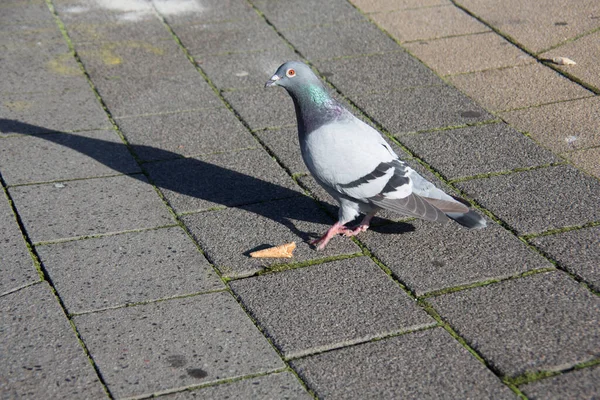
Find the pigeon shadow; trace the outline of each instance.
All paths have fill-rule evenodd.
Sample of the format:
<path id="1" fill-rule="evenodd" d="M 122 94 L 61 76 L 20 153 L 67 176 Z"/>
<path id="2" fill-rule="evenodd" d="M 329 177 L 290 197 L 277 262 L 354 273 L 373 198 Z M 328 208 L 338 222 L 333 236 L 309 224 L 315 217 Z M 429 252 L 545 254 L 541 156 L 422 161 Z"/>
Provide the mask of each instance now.
<path id="1" fill-rule="evenodd" d="M 333 222 L 323 213 L 308 212 L 315 201 L 295 190 L 194 158 L 187 158 L 178 153 L 146 145 L 131 144 L 130 147 L 134 154 L 152 154 L 154 159 L 162 161 L 143 162 L 140 166 L 150 178 L 150 182 L 157 186 L 169 201 L 174 197 L 181 195 L 205 201 L 200 210 L 217 206 L 242 207 L 271 200 L 293 198 L 298 207 L 286 207 L 284 211 L 279 207 L 250 207 L 246 209 L 285 226 L 304 241 L 308 241 L 317 237 L 322 233 L 299 231 L 293 221 L 304 221 L 329 225 Z M 133 167 L 131 154 L 123 142 L 102 140 L 72 133 L 62 132 L 18 121 L 0 118 L 0 133 L 15 133 L 32 136 L 72 149 L 93 159 L 113 170 L 147 183 L 145 175 L 137 172 L 137 164 Z M 400 231 L 408 231 L 410 225 L 406 224 Z M 320 202 L 331 209 L 329 204 Z M 194 211 L 185 209 L 176 211 Z"/>

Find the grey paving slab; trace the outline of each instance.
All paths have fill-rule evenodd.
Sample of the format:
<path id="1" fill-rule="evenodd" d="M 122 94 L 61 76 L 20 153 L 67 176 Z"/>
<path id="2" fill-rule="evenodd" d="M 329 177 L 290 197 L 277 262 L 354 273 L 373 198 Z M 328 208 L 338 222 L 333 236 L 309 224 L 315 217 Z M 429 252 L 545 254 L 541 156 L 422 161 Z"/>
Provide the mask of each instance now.
<path id="1" fill-rule="evenodd" d="M 301 54 L 309 60 L 328 59 L 347 56 L 371 54 L 389 51 L 396 51 L 401 49 L 395 42 L 373 24 L 365 20 L 363 21 L 348 21 L 348 22 L 298 28 L 284 30 L 284 35 Z"/>
<path id="2" fill-rule="evenodd" d="M 576 83 L 571 81 L 544 65 L 537 63 L 501 69 L 496 69 L 452 76 L 448 78 L 450 83 L 474 99 L 485 108 L 492 111 L 503 111 L 591 96 L 592 93 Z M 491 86 L 495 90 L 489 90 Z"/>
<path id="3" fill-rule="evenodd" d="M 25 23 L 21 23 L 16 25 L 7 25 L 9 24 L 0 25 L 0 50 L 8 52 L 8 51 L 25 52 L 43 49 L 47 46 L 51 48 L 59 43 L 66 45 L 64 38 L 61 33 L 56 24 L 40 25 Z"/>
<path id="4" fill-rule="evenodd" d="M 442 84 L 441 79 L 434 74 L 426 67 L 406 52 L 398 51 L 387 53 L 331 60 L 320 60 L 315 63 L 321 73 L 325 75 L 329 81 L 346 95 L 357 94 L 365 94 L 373 92 L 386 92 L 392 89 L 405 88 L 415 86 Z"/>
<path id="5" fill-rule="evenodd" d="M 116 122 L 138 156 L 143 160 L 159 160 L 210 153 L 237 150 L 259 145 L 234 115 L 226 107 L 204 109 L 195 111 L 128 118 L 118 118 Z"/>
<path id="6" fill-rule="evenodd" d="M 537 141 L 551 150 L 560 153 L 596 146 L 600 145 L 600 132 L 597 128 L 597 122 L 600 118 L 600 97 L 596 96 L 583 99 L 551 104 L 532 108 L 501 113 L 502 118 L 517 129 L 528 133 Z"/>
<path id="7" fill-rule="evenodd" d="M 390 268 L 395 275 L 419 296 L 434 291 L 494 279 L 504 278 L 538 268 L 552 268 L 552 264 L 528 248 L 518 239 L 501 227 L 489 220 L 486 229 L 476 230 L 468 230 L 453 222 L 444 225 L 420 220 L 414 220 L 378 227 L 374 227 L 358 238 L 367 246 L 371 252 Z"/>
<path id="8" fill-rule="evenodd" d="M 320 237 L 334 223 L 316 204 L 313 199 L 306 196 L 294 197 L 294 198 L 262 203 L 216 211 L 187 215 L 182 219 L 211 261 L 218 267 L 222 274 L 228 277 L 242 277 L 251 275 L 264 270 L 272 265 L 290 264 L 339 255 L 359 254 L 360 250 L 349 238 L 334 238 L 324 251 L 317 251 L 309 245 L 307 241 Z M 249 252 L 294 241 L 298 245 L 291 258 L 249 258 Z"/>
<path id="9" fill-rule="evenodd" d="M 266 88 L 262 90 L 249 89 L 251 90 L 239 90 L 223 93 L 224 97 L 239 114 L 252 130 L 260 129 L 269 127 L 296 126 L 296 117 L 292 100 L 285 90 L 277 90 L 277 88 Z"/>
<path id="10" fill-rule="evenodd" d="M 188 61 L 186 56 L 175 40 L 157 40 L 149 37 L 143 40 L 136 41 L 130 39 L 111 42 L 82 44 L 77 46 L 77 50 L 86 69 L 92 78 L 97 77 L 120 77 L 124 78 L 131 77 L 156 76 L 163 75 L 167 70 L 170 75 L 184 74 L 188 72 L 195 72 L 195 67 Z"/>
<path id="11" fill-rule="evenodd" d="M 287 1 L 284 6 L 281 2 L 266 0 L 258 0 L 254 2 L 257 7 L 266 17 L 269 21 L 280 29 L 301 26 L 310 26 L 340 22 L 347 22 L 364 20 L 364 17 L 350 3 L 345 0 L 335 0 L 324 2 L 317 0 L 297 0 Z"/>
<path id="12" fill-rule="evenodd" d="M 468 34 L 489 31 L 490 29 L 458 8 L 449 3 L 437 6 L 408 9 L 394 12 L 384 12 L 371 15 L 372 20 L 401 42 L 433 39 L 442 37 Z"/>
<path id="13" fill-rule="evenodd" d="M 232 289 L 263 330 L 285 357 L 296 357 L 341 347 L 404 331 L 436 325 L 436 321 L 421 308 L 368 257 L 359 257 L 235 281 L 230 283 Z"/>
<path id="14" fill-rule="evenodd" d="M 570 272 L 582 277 L 585 281 L 590 283 L 595 290 L 600 291 L 600 266 L 598 262 L 600 258 L 600 226 L 535 238 L 531 240 L 533 244 L 551 257 Z"/>
<path id="15" fill-rule="evenodd" d="M 598 321 L 600 314 L 600 299 L 564 273 L 559 271 L 533 275 L 488 286 L 461 291 L 431 299 L 431 304 L 450 325 L 501 374 L 508 376 L 518 376 L 528 371 L 565 369 L 572 365 L 591 360 L 600 351 L 598 339 L 600 332 Z"/>
<path id="16" fill-rule="evenodd" d="M 495 118 L 455 89 L 448 86 L 430 86 L 426 87 L 417 87 L 384 93 L 368 94 L 357 96 L 353 99 L 360 108 L 384 126 L 393 134 L 418 131 L 490 120 Z"/>
<path id="17" fill-rule="evenodd" d="M 162 398 L 172 400 L 197 399 L 238 399 L 242 400 L 265 399 L 281 399 L 298 400 L 303 399 L 308 400 L 313 398 L 301 385 L 296 377 L 291 372 L 281 372 L 267 375 L 204 388 L 196 390 L 186 391 L 162 397 Z"/>
<path id="18" fill-rule="evenodd" d="M 583 82 L 595 87 L 596 89 L 600 89 L 600 68 L 594 58 L 593 54 L 597 52 L 597 44 L 600 39 L 600 31 L 595 32 L 582 37 L 572 42 L 568 42 L 563 45 L 548 52 L 543 53 L 539 55 L 541 58 L 550 59 L 557 57 L 566 57 L 576 61 L 576 66 L 557 66 L 562 70 L 567 73 L 576 77 Z"/>
<path id="19" fill-rule="evenodd" d="M 366 13 L 370 13 L 392 11 L 404 9 L 433 6 L 448 4 L 448 0 L 350 0 L 354 5 L 362 11 Z"/>
<path id="20" fill-rule="evenodd" d="M 579 225 L 600 220 L 600 211 L 597 206 L 597 200 L 600 195 L 600 183 L 595 179 L 570 166 L 565 165 L 534 170 L 462 182 L 458 183 L 457 186 L 512 227 L 520 234 L 541 232 L 546 230 Z"/>
<path id="21" fill-rule="evenodd" d="M 32 259 L 26 246 L 26 243 L 18 226 L 15 217 L 4 194 L 0 192 L 0 218 L 2 229 L 0 229 L 0 271 L 0 295 L 23 286 L 40 280 Z"/>
<path id="22" fill-rule="evenodd" d="M 0 25 L 20 25 L 24 24 L 35 25 L 51 25 L 55 23 L 46 3 L 41 1 L 29 1 L 27 2 L 14 2 L 2 4 L 0 11 Z"/>
<path id="23" fill-rule="evenodd" d="M 308 170 L 302 158 L 296 126 L 279 129 L 270 129 L 257 131 L 256 134 L 277 158 L 281 162 L 285 165 L 292 174 L 303 173 L 308 173 Z"/>
<path id="24" fill-rule="evenodd" d="M 511 399 L 516 397 L 498 378 L 441 328 L 435 328 L 350 347 L 292 361 L 292 365 L 320 398 L 337 399 L 394 398 L 447 399 L 466 398 L 489 399 Z"/>
<path id="25" fill-rule="evenodd" d="M 220 89 L 243 88 L 253 88 L 256 90 L 263 88 L 266 82 L 275 72 L 280 65 L 287 61 L 298 59 L 298 55 L 288 46 L 282 45 L 274 48 L 260 51 L 245 53 L 236 53 L 221 55 L 202 56 L 197 61 L 200 66 L 206 73 L 214 84 Z"/>
<path id="26" fill-rule="evenodd" d="M 570 152 L 566 156 L 573 164 L 587 172 L 599 178 L 600 178 L 600 147 Z"/>
<path id="27" fill-rule="evenodd" d="M 487 173 L 548 164 L 563 160 L 539 146 L 533 141 L 504 123 L 496 123 L 451 130 L 399 136 L 398 139 L 419 157 L 450 179 Z"/>
<path id="28" fill-rule="evenodd" d="M 0 168 L 6 183 L 10 185 L 104 176 L 119 174 L 139 173 L 141 170 L 133 157 L 113 130 L 97 130 L 77 133 L 55 133 L 31 136 L 18 136 L 3 139 L 0 151 Z"/>
<path id="29" fill-rule="evenodd" d="M 228 292 L 215 293 L 93 313 L 75 317 L 74 322 L 112 393 L 116 398 L 147 394 L 226 379 L 276 370 L 286 366 L 283 362 Z"/>
<path id="30" fill-rule="evenodd" d="M 193 57 L 201 60 L 203 56 L 221 54 L 257 51 L 284 46 L 284 43 L 272 27 L 268 25 L 257 15 L 255 19 L 242 24 L 230 22 L 226 23 L 212 24 L 208 23 L 176 26 L 172 28 Z"/>
<path id="31" fill-rule="evenodd" d="M 78 341 L 76 336 L 47 283 L 43 282 L 0 298 L 0 339 L 0 373 L 2 377 L 0 389 L 3 398 L 102 398 L 106 396 L 94 370 Z"/>
<path id="32" fill-rule="evenodd" d="M 533 2 L 525 4 L 518 0 L 509 0 L 498 4 L 492 1 L 461 0 L 458 4 L 462 5 L 474 14 L 491 24 L 497 29 L 513 38 L 529 50 L 535 53 L 552 46 L 563 42 L 600 26 L 596 17 L 600 11 L 600 6 L 595 0 L 587 0 L 572 4 L 570 7 L 565 7 L 563 2 Z"/>
<path id="33" fill-rule="evenodd" d="M 169 2 L 159 2 L 155 3 L 159 12 L 164 15 L 169 23 L 174 25 L 189 24 L 199 22 L 229 22 L 234 21 L 241 25 L 257 19 L 257 15 L 249 2 L 238 0 L 202 0 L 202 2 L 188 2 L 174 3 L 171 7 Z"/>
<path id="34" fill-rule="evenodd" d="M 189 71 L 183 74 L 173 75 L 166 73 L 160 76 L 148 77 L 129 76 L 125 77 L 92 77 L 94 82 L 103 100 L 114 117 L 135 116 L 146 114 L 162 113 L 191 110 L 214 107 L 219 107 L 223 105 L 220 99 L 197 71 Z"/>
<path id="35" fill-rule="evenodd" d="M 441 75 L 448 75 L 471 72 L 533 63 L 537 61 L 494 32 L 484 32 L 484 33 L 442 38 L 435 40 L 425 40 L 404 44 L 407 49 L 431 68 Z"/>
<path id="36" fill-rule="evenodd" d="M 31 93 L 5 94 L 0 104 L 0 136 L 17 133 L 21 134 L 38 133 L 53 131 L 74 131 L 96 129 L 107 129 L 113 127 L 86 81 L 73 86 L 64 88 L 57 92 L 45 93 Z"/>
<path id="37" fill-rule="evenodd" d="M 99 23 L 97 22 L 108 23 L 120 22 L 129 23 L 138 23 L 156 20 L 156 16 L 151 3 L 144 1 L 123 3 L 123 2 L 100 1 L 90 0 L 58 0 L 53 3 L 59 16 L 67 25 L 73 21 L 82 22 Z"/>
<path id="38" fill-rule="evenodd" d="M 12 93 L 59 92 L 65 88 L 76 86 L 83 89 L 87 84 L 84 74 L 67 47 L 65 43 L 58 42 L 45 46 L 41 46 L 25 51 L 8 51 L 4 53 L 6 58 L 2 60 L 3 78 L 0 84 L 0 93 Z"/>
<path id="39" fill-rule="evenodd" d="M 535 382 L 519 387 L 519 389 L 527 395 L 529 399 L 536 400 L 534 399 L 556 400 L 569 398 L 572 399 L 594 399 L 600 392 L 600 367 L 595 367 L 585 368 Z"/>
<path id="40" fill-rule="evenodd" d="M 72 41 L 78 45 L 85 43 L 96 43 L 122 41 L 125 37 L 131 43 L 139 43 L 152 37 L 152 41 L 159 40 L 173 40 L 172 34 L 167 29 L 162 22 L 157 19 L 152 18 L 142 21 L 133 21 L 125 19 L 114 21 L 110 23 L 101 20 L 94 22 L 80 22 L 79 17 L 75 18 L 65 19 L 68 34 Z"/>
<path id="41" fill-rule="evenodd" d="M 292 180 L 263 149 L 256 149 L 203 156 L 198 158 L 192 158 L 147 164 L 143 167 L 148 171 L 153 182 L 158 186 L 177 213 L 204 210 L 221 206 L 236 206 L 269 200 L 297 196 L 302 194 Z"/>
<path id="42" fill-rule="evenodd" d="M 175 227 L 81 240 L 36 247 L 41 260 L 69 313 L 80 313 L 105 308 L 137 303 L 213 290 L 224 289 L 224 285 L 194 244 L 181 228 Z"/>
<path id="43" fill-rule="evenodd" d="M 30 237 L 33 242 L 40 242 L 82 236 L 92 235 L 136 229 L 157 227 L 175 223 L 171 216 L 153 188 L 142 175 L 132 175 L 55 183 L 12 187 L 9 191 Z"/>

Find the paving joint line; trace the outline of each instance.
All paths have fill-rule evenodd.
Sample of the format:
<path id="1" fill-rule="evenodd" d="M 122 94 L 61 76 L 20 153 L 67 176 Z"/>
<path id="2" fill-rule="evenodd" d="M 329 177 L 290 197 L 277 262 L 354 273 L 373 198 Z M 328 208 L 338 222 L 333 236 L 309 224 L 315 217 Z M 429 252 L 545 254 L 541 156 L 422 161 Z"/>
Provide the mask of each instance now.
<path id="1" fill-rule="evenodd" d="M 509 380 L 516 386 L 521 386 L 530 383 L 556 376 L 566 374 L 583 369 L 593 367 L 600 364 L 600 358 L 596 358 L 585 362 L 576 364 L 566 368 L 561 369 L 557 371 L 553 371 L 543 370 L 535 372 L 525 373 L 514 377 L 506 378 Z"/>
<path id="2" fill-rule="evenodd" d="M 127 176 L 142 175 L 142 173 L 138 171 L 139 172 L 109 174 L 93 176 L 61 179 L 59 180 L 40 181 L 21 183 L 7 185 L 8 188 L 13 188 L 42 185 L 58 184 L 91 180 L 102 179 Z"/>
<path id="3" fill-rule="evenodd" d="M 505 33 L 471 11 L 466 7 L 458 3 L 457 0 L 449 0 L 454 6 L 486 26 L 498 35 L 502 37 L 527 54 L 534 58 L 539 63 L 553 70 L 564 77 L 596 95 L 600 94 L 600 89 L 584 82 L 570 74 L 562 70 L 557 66 L 542 59 L 539 57 L 539 53 L 535 53 L 528 49 L 513 37 Z"/>
<path id="4" fill-rule="evenodd" d="M 27 283 L 21 286 L 14 288 L 12 288 L 5 292 L 0 294 L 0 298 L 7 296 L 36 285 L 42 284 L 44 281 L 40 279 L 40 280 L 33 282 Z"/>
<path id="5" fill-rule="evenodd" d="M 509 175 L 517 173 L 531 171 L 535 170 L 555 167 L 569 164 L 566 160 L 561 162 L 555 162 L 547 164 L 531 166 L 527 167 L 520 167 L 508 170 L 488 172 L 469 176 L 463 176 L 455 178 L 449 179 L 448 178 L 448 182 L 452 184 L 465 182 L 478 179 L 485 179 L 493 177 L 500 176 Z"/>

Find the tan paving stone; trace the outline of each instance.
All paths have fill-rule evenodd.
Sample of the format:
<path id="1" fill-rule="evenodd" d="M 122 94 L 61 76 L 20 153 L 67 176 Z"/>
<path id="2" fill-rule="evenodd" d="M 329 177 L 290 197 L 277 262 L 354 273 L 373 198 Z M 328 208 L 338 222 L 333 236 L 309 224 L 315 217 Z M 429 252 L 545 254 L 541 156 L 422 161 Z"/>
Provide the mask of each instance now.
<path id="1" fill-rule="evenodd" d="M 577 151 L 566 154 L 567 158 L 571 161 L 577 166 L 594 175 L 600 179 L 600 147 L 590 149 Z"/>
<path id="2" fill-rule="evenodd" d="M 537 53 L 600 26 L 600 2 L 593 0 L 570 1 L 562 0 L 540 0 L 536 1 L 508 0 L 501 1 L 491 0 L 459 0 L 458 3 L 503 32 L 510 36 L 530 50 Z"/>
<path id="3" fill-rule="evenodd" d="M 498 35 L 492 32 L 485 33 L 437 39 L 437 40 L 413 42 L 405 45 L 410 52 L 439 74 L 446 75 L 479 71 L 489 69 L 534 63 L 534 59 Z"/>
<path id="4" fill-rule="evenodd" d="M 529 109 L 513 111 L 499 114 L 502 118 L 517 129 L 528 133 L 541 144 L 558 153 L 600 145 L 600 132 L 598 125 L 600 118 L 600 97 L 592 97 L 583 99 L 546 105 Z"/>
<path id="5" fill-rule="evenodd" d="M 570 66 L 559 66 L 559 68 L 567 73 L 576 77 L 582 81 L 600 90 L 600 65 L 599 61 L 600 49 L 600 31 L 591 34 L 547 52 L 540 55 L 543 58 L 566 57 L 571 59 L 578 64 Z"/>
<path id="6" fill-rule="evenodd" d="M 446 5 L 451 3 L 447 0 L 350 0 L 353 4 L 364 12 L 369 13 L 391 11 L 413 8 L 427 7 L 429 6 Z"/>
<path id="7" fill-rule="evenodd" d="M 441 6 L 437 7 L 424 8 L 377 14 L 372 15 L 372 19 L 380 26 L 385 29 L 393 36 L 401 42 L 433 39 L 448 36 L 459 35 L 489 31 L 487 27 L 454 6 Z"/>
<path id="8" fill-rule="evenodd" d="M 551 69 L 541 64 L 527 65 L 509 68 L 490 70 L 455 76 L 449 78 L 450 82 L 455 86 L 477 101 L 486 109 L 496 111 L 508 110 L 533 106 L 542 104 L 590 96 L 593 94 L 579 85 L 570 81 Z"/>

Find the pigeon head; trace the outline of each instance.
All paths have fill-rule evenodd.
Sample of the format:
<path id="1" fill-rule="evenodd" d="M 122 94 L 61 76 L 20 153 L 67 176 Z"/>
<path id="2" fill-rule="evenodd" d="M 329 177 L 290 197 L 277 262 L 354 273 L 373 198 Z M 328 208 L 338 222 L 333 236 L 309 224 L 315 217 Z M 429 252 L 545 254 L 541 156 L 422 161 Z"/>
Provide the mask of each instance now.
<path id="1" fill-rule="evenodd" d="M 294 92 L 301 89 L 315 84 L 322 86 L 320 81 L 306 64 L 296 61 L 290 61 L 281 65 L 270 79 L 270 80 L 266 82 L 265 87 L 278 86 L 284 87 L 286 89 L 290 92 Z"/>

